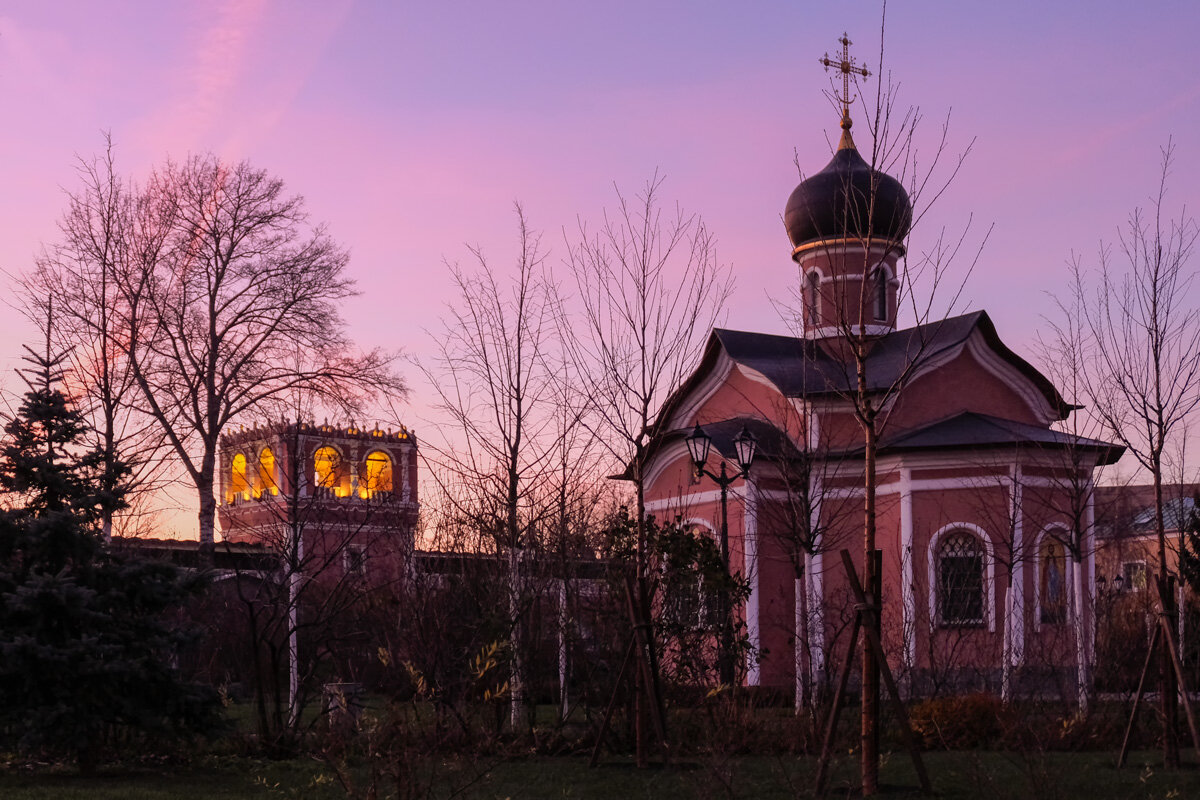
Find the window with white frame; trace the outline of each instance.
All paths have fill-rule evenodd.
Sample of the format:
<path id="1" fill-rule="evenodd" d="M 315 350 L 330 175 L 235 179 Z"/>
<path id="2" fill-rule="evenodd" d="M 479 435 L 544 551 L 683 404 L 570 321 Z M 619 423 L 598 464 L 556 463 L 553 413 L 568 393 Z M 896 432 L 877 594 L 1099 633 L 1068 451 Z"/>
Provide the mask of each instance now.
<path id="1" fill-rule="evenodd" d="M 977 536 L 965 531 L 955 531 L 942 536 L 937 546 L 936 561 L 936 602 L 938 624 L 948 627 L 973 626 L 985 624 L 984 592 L 985 588 L 985 551 L 982 543 Z"/>

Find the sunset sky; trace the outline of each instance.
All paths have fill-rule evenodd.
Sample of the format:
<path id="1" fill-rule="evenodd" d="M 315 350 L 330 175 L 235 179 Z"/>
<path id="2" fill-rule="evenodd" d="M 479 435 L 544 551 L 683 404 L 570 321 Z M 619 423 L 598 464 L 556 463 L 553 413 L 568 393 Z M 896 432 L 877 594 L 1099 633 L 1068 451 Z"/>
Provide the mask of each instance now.
<path id="1" fill-rule="evenodd" d="M 282 177 L 353 254 L 350 270 L 363 294 L 345 308 L 351 331 L 364 345 L 397 348 L 421 358 L 450 294 L 443 260 L 468 260 L 467 244 L 481 246 L 495 271 L 507 270 L 515 249 L 514 201 L 520 201 L 557 261 L 578 218 L 597 220 L 614 201 L 614 184 L 633 194 L 657 170 L 666 177 L 662 196 L 704 216 L 737 280 L 727 327 L 784 332 L 770 299 L 785 297 L 796 279 L 780 214 L 801 168 L 811 174 L 827 163 L 839 120 L 824 95 L 831 84 L 817 61 L 847 31 L 857 58 L 879 76 L 880 6 L 875 2 L 568 2 L 442 3 L 236 0 L 205 2 L 16 2 L 0 5 L 0 164 L 0 268 L 10 275 L 27 269 L 43 243 L 53 241 L 66 190 L 76 186 L 75 157 L 95 154 L 110 130 L 121 169 L 137 177 L 165 159 L 209 150 L 228 160 L 245 159 Z M 1089 256 L 1155 188 L 1160 149 L 1172 136 L 1177 146 L 1169 207 L 1200 206 L 1200 4 L 1177 2 L 1048 2 L 958 3 L 917 0 L 888 6 L 884 69 L 900 87 L 900 105 L 918 105 L 924 115 L 917 142 L 926 158 L 949 111 L 951 157 L 974 139 L 974 149 L 951 187 L 913 234 L 912 249 L 926 248 L 943 226 L 957 231 L 971 214 L 978 234 L 995 225 L 958 310 L 987 309 L 1010 347 L 1032 359 L 1031 342 L 1066 281 L 1064 264 L 1073 250 Z M 8 375 L 31 332 L 15 312 L 0 316 L 0 365 Z M 412 369 L 417 405 L 423 387 Z"/>

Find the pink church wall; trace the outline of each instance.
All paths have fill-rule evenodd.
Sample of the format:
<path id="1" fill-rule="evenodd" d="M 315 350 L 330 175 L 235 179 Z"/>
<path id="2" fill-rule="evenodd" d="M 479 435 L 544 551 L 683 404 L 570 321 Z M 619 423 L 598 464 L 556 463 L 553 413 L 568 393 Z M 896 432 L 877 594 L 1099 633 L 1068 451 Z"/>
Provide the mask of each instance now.
<path id="1" fill-rule="evenodd" d="M 912 428 L 966 411 L 980 413 L 1032 424 L 1042 424 L 1026 401 L 1005 382 L 986 368 L 969 351 L 965 351 L 950 363 L 919 376 L 900 393 L 888 420 L 889 432 L 895 432 Z"/>

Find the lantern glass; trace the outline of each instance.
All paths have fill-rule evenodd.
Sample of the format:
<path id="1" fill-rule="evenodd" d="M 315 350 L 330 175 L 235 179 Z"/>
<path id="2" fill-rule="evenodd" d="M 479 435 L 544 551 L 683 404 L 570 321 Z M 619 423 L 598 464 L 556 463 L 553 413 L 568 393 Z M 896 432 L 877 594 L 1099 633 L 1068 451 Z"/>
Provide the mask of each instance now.
<path id="1" fill-rule="evenodd" d="M 687 449 L 694 463 L 698 469 L 706 463 L 711 445 L 711 439 L 702 429 L 699 425 L 696 425 L 693 432 L 686 440 Z"/>
<path id="2" fill-rule="evenodd" d="M 738 463 L 743 471 L 748 471 L 755 456 L 757 443 L 756 438 L 751 434 L 746 426 L 743 426 L 742 430 L 734 440 L 734 444 Z"/>

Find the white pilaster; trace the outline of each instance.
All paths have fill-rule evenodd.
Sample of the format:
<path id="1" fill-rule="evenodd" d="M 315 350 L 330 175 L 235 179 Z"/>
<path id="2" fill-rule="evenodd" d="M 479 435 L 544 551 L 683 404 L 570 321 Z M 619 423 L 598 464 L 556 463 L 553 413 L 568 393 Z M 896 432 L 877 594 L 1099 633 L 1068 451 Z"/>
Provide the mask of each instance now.
<path id="1" fill-rule="evenodd" d="M 760 583 L 758 549 L 758 507 L 754 483 L 747 477 L 745 484 L 745 493 L 743 519 L 744 537 L 743 541 L 746 576 L 750 584 L 750 593 L 746 603 L 746 622 L 750 648 L 746 665 L 747 685 L 755 686 L 760 684 L 760 670 L 758 654 L 761 645 L 760 592 Z"/>

